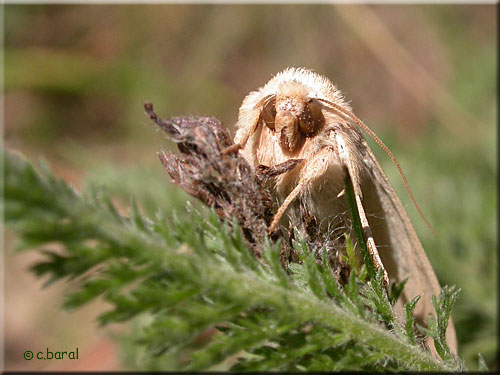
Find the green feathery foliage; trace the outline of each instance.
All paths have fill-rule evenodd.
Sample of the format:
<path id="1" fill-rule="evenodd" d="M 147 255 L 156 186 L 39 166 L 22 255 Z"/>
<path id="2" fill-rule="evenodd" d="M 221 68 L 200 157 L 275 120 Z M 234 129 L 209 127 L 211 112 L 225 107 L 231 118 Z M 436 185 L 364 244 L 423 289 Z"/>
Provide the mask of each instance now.
<path id="1" fill-rule="evenodd" d="M 457 294 L 453 288 L 445 288 L 435 302 L 437 320 L 428 330 L 443 360 L 438 360 L 420 346 L 421 338 L 416 337 L 412 314 L 419 297 L 405 305 L 406 322 L 404 326 L 396 321 L 392 306 L 405 283 L 396 286 L 389 296 L 382 284 L 382 275 L 379 271 L 371 279 L 365 265 L 354 267 L 346 287 L 341 287 L 328 267 L 326 253 L 319 263 L 296 232 L 294 246 L 302 263 L 290 265 L 287 273 L 280 264 L 279 245 L 269 245 L 263 250 L 265 264 L 256 259 L 246 245 L 241 232 L 235 222 L 232 229 L 212 212 L 191 211 L 189 219 L 169 220 L 160 210 L 153 219 L 144 217 L 134 203 L 128 217 L 120 215 L 105 192 L 95 189 L 87 195 L 80 195 L 65 182 L 57 178 L 43 165 L 41 174 L 25 159 L 6 152 L 5 159 L 5 220 L 20 236 L 19 251 L 44 247 L 45 260 L 34 265 L 32 270 L 39 276 L 49 275 L 49 282 L 70 278 L 80 280 L 79 289 L 67 295 L 64 305 L 68 309 L 77 308 L 98 297 L 105 299 L 113 308 L 99 317 L 100 324 L 130 321 L 134 329 L 130 338 L 122 340 L 130 354 L 129 363 L 132 368 L 155 370 L 207 370 L 260 371 L 265 370 L 298 371 L 370 370 L 383 371 L 453 371 L 464 369 L 461 361 L 452 357 L 444 339 L 449 313 Z M 49 249 L 54 242 L 63 245 L 64 252 Z"/>

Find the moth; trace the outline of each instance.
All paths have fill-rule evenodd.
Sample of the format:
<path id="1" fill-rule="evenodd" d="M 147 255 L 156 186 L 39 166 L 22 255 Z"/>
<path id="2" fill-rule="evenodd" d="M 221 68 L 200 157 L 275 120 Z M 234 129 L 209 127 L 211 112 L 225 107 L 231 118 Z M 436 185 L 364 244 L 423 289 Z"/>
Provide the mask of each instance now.
<path id="1" fill-rule="evenodd" d="M 407 187 L 407 182 L 398 163 L 390 151 L 362 121 L 357 118 L 339 90 L 326 78 L 314 72 L 301 68 L 289 68 L 274 76 L 267 84 L 246 96 L 240 108 L 236 126 L 235 145 L 224 152 L 233 152 L 237 149 L 255 171 L 261 168 L 274 168 L 279 171 L 270 184 L 270 191 L 281 203 L 268 230 L 272 233 L 280 223 L 299 227 L 303 233 L 308 233 L 310 222 L 321 232 L 332 250 L 341 245 L 350 220 L 344 194 L 344 180 L 346 172 L 350 175 L 368 249 L 376 267 L 383 270 L 385 282 L 400 282 L 407 279 L 402 296 L 396 307 L 396 315 L 404 321 L 403 303 L 419 295 L 423 295 L 415 311 L 418 320 L 423 323 L 429 314 L 435 314 L 431 300 L 432 295 L 439 295 L 441 290 L 438 280 L 410 221 L 399 199 L 364 138 L 361 130 L 368 133 L 389 155 L 397 167 Z M 456 337 L 451 319 L 447 332 L 447 341 L 452 351 L 456 353 Z M 408 188 L 411 197 L 420 212 L 412 193 Z M 303 160 L 298 163 L 289 163 L 294 160 Z M 294 167 L 283 168 L 288 164 Z"/>

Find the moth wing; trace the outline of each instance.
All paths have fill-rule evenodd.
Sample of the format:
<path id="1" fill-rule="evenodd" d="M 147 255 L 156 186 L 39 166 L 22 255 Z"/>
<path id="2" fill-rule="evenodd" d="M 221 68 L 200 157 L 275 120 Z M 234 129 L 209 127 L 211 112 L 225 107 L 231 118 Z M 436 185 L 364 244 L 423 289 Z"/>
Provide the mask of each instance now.
<path id="1" fill-rule="evenodd" d="M 385 174 L 367 144 L 363 141 L 365 147 L 363 151 L 363 163 L 366 167 L 365 171 L 361 173 L 363 202 L 368 215 L 368 219 L 379 254 L 391 280 L 403 281 L 407 279 L 403 292 L 403 301 L 408 301 L 421 294 L 423 298 L 417 303 L 415 314 L 421 323 L 425 323 L 427 316 L 435 313 L 432 303 L 432 295 L 439 296 L 441 289 L 438 280 L 405 210 Z M 452 352 L 457 353 L 457 342 L 452 320 L 450 319 L 446 335 L 447 342 Z M 404 317 L 403 303 L 399 302 L 396 306 L 396 312 L 399 317 Z"/>

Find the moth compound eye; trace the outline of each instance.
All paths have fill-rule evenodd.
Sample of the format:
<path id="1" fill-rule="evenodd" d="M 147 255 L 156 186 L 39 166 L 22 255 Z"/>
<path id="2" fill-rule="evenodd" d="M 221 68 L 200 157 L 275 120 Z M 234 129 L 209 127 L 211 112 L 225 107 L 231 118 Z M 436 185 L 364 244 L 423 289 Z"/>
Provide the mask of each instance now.
<path id="1" fill-rule="evenodd" d="M 306 105 L 302 113 L 299 117 L 299 128 L 302 133 L 309 137 L 313 136 L 323 127 L 325 120 L 321 108 L 320 103 L 315 99 L 311 99 Z"/>
<path id="2" fill-rule="evenodd" d="M 275 106 L 276 102 L 275 98 L 272 98 L 265 103 L 262 110 L 261 115 L 262 118 L 267 127 L 274 131 L 275 127 L 276 108 Z"/>

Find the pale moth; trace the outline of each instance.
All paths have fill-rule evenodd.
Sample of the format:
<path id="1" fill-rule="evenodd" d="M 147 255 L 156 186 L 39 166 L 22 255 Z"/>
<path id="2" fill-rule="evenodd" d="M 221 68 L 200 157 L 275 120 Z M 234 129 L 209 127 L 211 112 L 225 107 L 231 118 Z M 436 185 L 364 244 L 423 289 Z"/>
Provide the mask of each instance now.
<path id="1" fill-rule="evenodd" d="M 330 243 L 341 245 L 349 221 L 345 198 L 343 194 L 345 172 L 349 173 L 353 184 L 357 205 L 370 254 L 376 267 L 384 269 L 384 282 L 397 282 L 408 279 L 403 291 L 402 299 L 396 306 L 396 314 L 400 320 L 404 320 L 403 303 L 421 294 L 423 298 L 418 302 L 415 313 L 420 322 L 424 322 L 429 314 L 435 314 L 431 300 L 432 295 L 439 295 L 441 289 L 432 267 L 402 205 L 390 183 L 363 137 L 361 130 L 365 131 L 387 152 L 396 165 L 406 185 L 406 180 L 397 162 L 390 152 L 369 128 L 355 116 L 341 93 L 327 78 L 308 70 L 300 68 L 288 68 L 275 76 L 261 88 L 248 94 L 240 107 L 234 146 L 225 152 L 240 150 L 241 154 L 255 171 L 261 166 L 274 167 L 293 159 L 304 159 L 296 167 L 273 178 L 271 186 L 272 194 L 281 202 L 270 228 L 271 233 L 279 223 L 291 223 L 304 231 L 304 215 L 311 217 Z M 447 332 L 447 343 L 455 354 L 457 343 L 451 319 Z M 428 340 L 431 351 L 435 353 L 434 345 Z M 411 198 L 420 212 L 409 188 Z"/>

